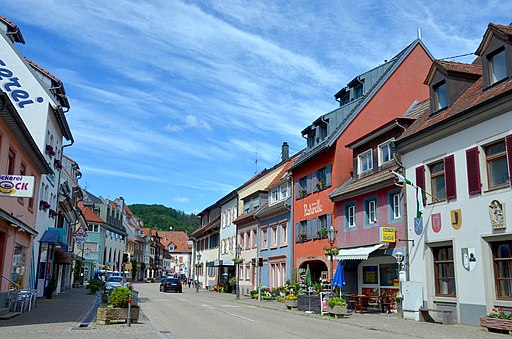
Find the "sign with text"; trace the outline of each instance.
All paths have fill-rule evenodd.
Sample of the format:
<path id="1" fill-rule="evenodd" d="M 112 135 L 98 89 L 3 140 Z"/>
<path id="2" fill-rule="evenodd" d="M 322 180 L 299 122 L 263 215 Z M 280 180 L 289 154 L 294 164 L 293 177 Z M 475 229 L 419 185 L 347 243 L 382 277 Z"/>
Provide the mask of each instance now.
<path id="1" fill-rule="evenodd" d="M 29 176 L 9 175 L 4 174 L 0 176 L 0 197 L 14 197 L 23 198 L 25 197 L 32 198 L 34 194 L 34 187 L 35 179 L 33 176 Z"/>
<path id="2" fill-rule="evenodd" d="M 396 242 L 396 228 L 392 227 L 380 227 L 379 231 L 380 235 L 380 242 L 387 242 L 392 243 Z"/>

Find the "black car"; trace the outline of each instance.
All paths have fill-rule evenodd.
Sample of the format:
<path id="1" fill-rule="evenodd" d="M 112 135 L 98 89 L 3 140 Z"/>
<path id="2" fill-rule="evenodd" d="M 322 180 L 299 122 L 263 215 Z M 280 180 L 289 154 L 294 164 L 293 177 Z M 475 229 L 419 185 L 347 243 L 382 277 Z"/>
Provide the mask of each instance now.
<path id="1" fill-rule="evenodd" d="M 172 291 L 182 293 L 182 284 L 179 278 L 168 278 L 164 280 L 163 280 L 160 285 L 160 291 L 163 292 Z"/>

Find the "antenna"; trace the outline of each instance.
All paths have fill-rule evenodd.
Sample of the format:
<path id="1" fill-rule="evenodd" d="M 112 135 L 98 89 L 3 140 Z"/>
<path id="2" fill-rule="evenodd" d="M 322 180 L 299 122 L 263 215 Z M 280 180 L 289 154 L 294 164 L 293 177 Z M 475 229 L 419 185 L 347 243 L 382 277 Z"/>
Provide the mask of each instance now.
<path id="1" fill-rule="evenodd" d="M 418 28 L 417 31 L 417 38 L 420 40 L 422 40 L 421 29 L 422 28 Z"/>
<path id="2" fill-rule="evenodd" d="M 258 152 L 255 152 L 256 156 L 255 163 L 255 171 L 254 175 L 255 174 L 258 172 Z"/>

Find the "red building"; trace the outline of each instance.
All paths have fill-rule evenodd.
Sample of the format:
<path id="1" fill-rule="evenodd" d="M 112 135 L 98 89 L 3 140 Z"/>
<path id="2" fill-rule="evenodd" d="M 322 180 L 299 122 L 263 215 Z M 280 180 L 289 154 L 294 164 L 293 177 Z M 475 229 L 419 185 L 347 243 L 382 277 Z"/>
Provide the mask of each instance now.
<path id="1" fill-rule="evenodd" d="M 324 248 L 329 248 L 326 231 L 331 224 L 338 228 L 340 223 L 337 218 L 341 217 L 335 209 L 335 205 L 328 195 L 351 177 L 353 172 L 352 151 L 344 146 L 402 114 L 418 102 L 428 98 L 428 89 L 423 82 L 432 62 L 432 58 L 426 48 L 420 40 L 416 40 L 389 61 L 367 72 L 357 76 L 334 96 L 340 104 L 340 108 L 321 116 L 301 132 L 307 140 L 307 148 L 291 169 L 295 186 L 295 193 L 293 209 L 293 218 L 295 225 L 294 265 L 300 277 L 309 264 L 313 281 L 331 278 L 329 261 L 324 252 Z M 337 247 L 344 247 L 338 237 L 333 245 Z"/>

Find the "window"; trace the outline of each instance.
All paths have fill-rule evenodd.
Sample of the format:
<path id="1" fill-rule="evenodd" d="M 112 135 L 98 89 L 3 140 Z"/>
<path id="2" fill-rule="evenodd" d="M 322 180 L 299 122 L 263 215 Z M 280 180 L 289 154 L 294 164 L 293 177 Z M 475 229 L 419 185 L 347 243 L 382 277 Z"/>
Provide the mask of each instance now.
<path id="1" fill-rule="evenodd" d="M 445 175 L 444 170 L 444 161 L 439 161 L 429 166 L 430 173 L 431 179 L 431 194 L 433 198 L 433 202 L 442 201 L 446 199 Z"/>
<path id="2" fill-rule="evenodd" d="M 303 242 L 307 240 L 308 240 L 307 223 L 307 221 L 302 221 L 296 224 L 296 226 L 297 232 L 296 230 L 297 238 L 296 242 Z"/>
<path id="3" fill-rule="evenodd" d="M 287 243 L 287 222 L 280 224 L 280 241 L 281 245 L 286 245 Z"/>
<path id="4" fill-rule="evenodd" d="M 378 165 L 381 166 L 386 163 L 392 160 L 393 160 L 393 155 L 394 141 L 390 140 L 378 146 Z"/>
<path id="5" fill-rule="evenodd" d="M 512 241 L 502 242 L 492 243 L 493 262 L 496 291 L 496 299 L 505 299 L 512 300 Z"/>
<path id="6" fill-rule="evenodd" d="M 507 77 L 506 57 L 504 48 L 501 48 L 488 56 L 489 68 L 490 80 L 490 84 L 493 84 Z"/>
<path id="7" fill-rule="evenodd" d="M 271 190 L 270 198 L 270 202 L 271 204 L 276 202 L 280 200 L 279 197 L 280 191 L 278 187 L 276 187 Z"/>
<path id="8" fill-rule="evenodd" d="M 355 227 L 356 225 L 356 207 L 355 205 L 351 205 L 346 207 L 347 225 L 349 227 Z"/>
<path id="9" fill-rule="evenodd" d="M 15 152 L 11 149 L 9 149 L 8 157 L 7 170 L 7 174 L 11 175 L 14 174 L 15 160 Z"/>
<path id="10" fill-rule="evenodd" d="M 372 157 L 372 151 L 371 149 L 363 153 L 358 156 L 358 172 L 360 175 L 372 170 L 373 166 Z"/>
<path id="11" fill-rule="evenodd" d="M 453 249 L 452 245 L 446 247 L 439 247 L 433 248 L 434 262 L 435 286 L 435 290 L 436 296 L 456 297 L 455 276 L 454 264 Z"/>
<path id="12" fill-rule="evenodd" d="M 510 180 L 508 172 L 508 166 L 506 152 L 506 146 L 504 141 L 501 141 L 484 147 L 486 159 L 487 173 L 487 177 L 489 190 L 498 189 L 509 185 Z"/>
<path id="13" fill-rule="evenodd" d="M 392 207 L 393 215 L 393 219 L 398 219 L 401 217 L 401 213 L 400 194 L 398 193 L 392 195 L 391 203 Z"/>
<path id="14" fill-rule="evenodd" d="M 349 103 L 350 99 L 350 92 L 346 92 L 342 94 L 339 99 L 340 105 L 341 106 L 345 105 L 345 104 Z"/>
<path id="15" fill-rule="evenodd" d="M 434 102 L 435 106 L 434 111 L 437 111 L 447 107 L 448 103 L 447 102 L 447 92 L 446 83 L 447 82 L 443 81 L 433 86 L 434 96 Z"/>
<path id="16" fill-rule="evenodd" d="M 367 208 L 368 224 L 375 224 L 378 222 L 377 221 L 376 200 L 371 200 L 367 201 Z"/>
<path id="17" fill-rule="evenodd" d="M 305 176 L 298 180 L 296 184 L 296 199 L 299 199 L 304 197 L 308 195 L 310 192 L 309 186 L 310 178 L 309 176 Z"/>
<path id="18" fill-rule="evenodd" d="M 327 238 L 327 232 L 328 228 L 331 224 L 332 217 L 331 214 L 327 214 L 318 217 L 317 231 L 317 237 L 320 238 Z"/>
<path id="19" fill-rule="evenodd" d="M 268 240 L 267 236 L 268 236 L 267 228 L 263 229 L 262 230 L 262 248 L 260 249 L 264 250 L 268 249 Z"/>
<path id="20" fill-rule="evenodd" d="M 271 237 L 270 246 L 273 247 L 277 247 L 277 226 L 273 226 L 272 228 L 271 226 Z"/>
<path id="21" fill-rule="evenodd" d="M 313 185 L 314 191 L 319 191 L 327 188 L 331 186 L 331 165 L 322 168 L 318 170 L 314 173 L 314 180 Z"/>
<path id="22" fill-rule="evenodd" d="M 361 82 L 354 87 L 354 99 L 357 99 L 363 96 L 363 85 Z"/>
<path id="23" fill-rule="evenodd" d="M 281 199 L 283 200 L 287 198 L 288 198 L 288 184 L 286 183 L 280 186 L 281 195 Z"/>

